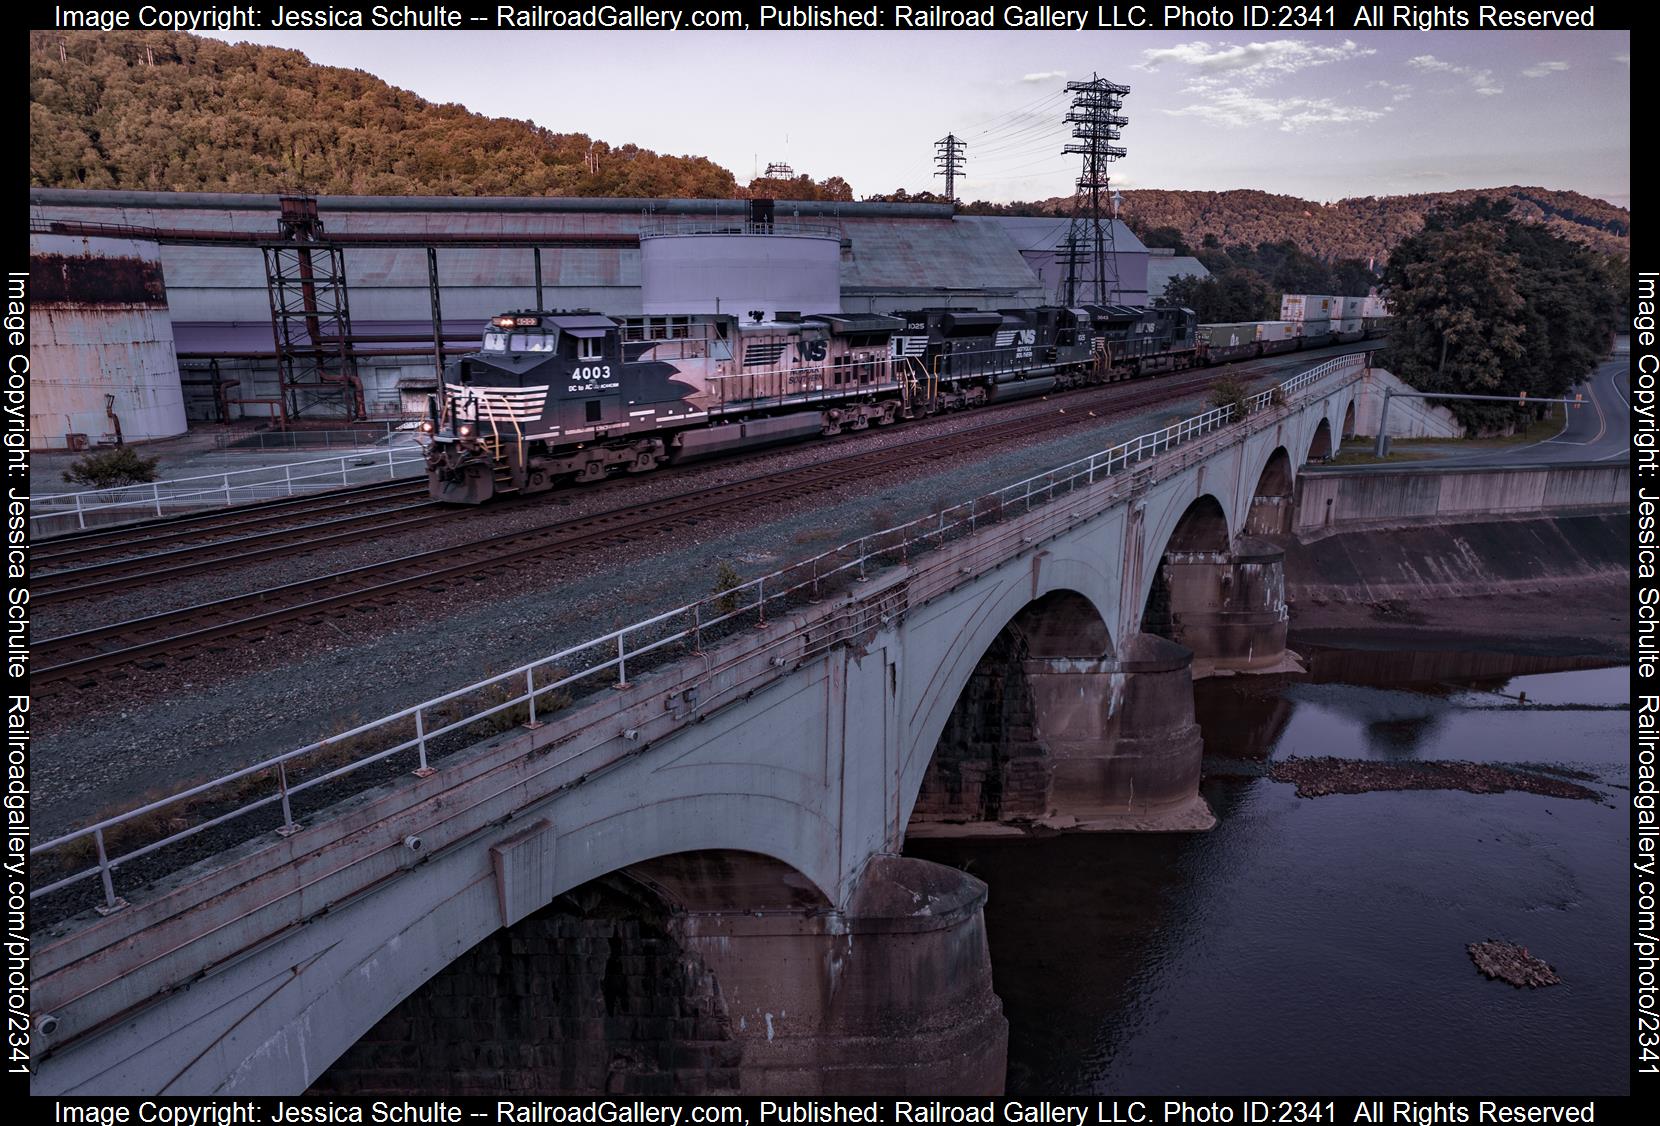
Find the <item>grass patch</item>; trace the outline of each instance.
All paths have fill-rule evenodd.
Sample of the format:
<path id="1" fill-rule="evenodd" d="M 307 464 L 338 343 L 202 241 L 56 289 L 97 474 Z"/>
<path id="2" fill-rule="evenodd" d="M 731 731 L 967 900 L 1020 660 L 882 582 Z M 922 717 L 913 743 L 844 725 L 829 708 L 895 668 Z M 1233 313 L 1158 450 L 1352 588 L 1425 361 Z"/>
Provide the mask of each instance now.
<path id="1" fill-rule="evenodd" d="M 1390 438 L 1390 454 L 1381 459 L 1375 455 L 1376 436 L 1345 439 L 1345 446 L 1328 464 L 1339 466 L 1425 461 L 1491 450 L 1525 447 L 1552 438 L 1565 430 L 1568 422 L 1564 404 L 1552 404 L 1544 420 L 1532 421 L 1527 427 L 1510 435 L 1476 438 Z"/>

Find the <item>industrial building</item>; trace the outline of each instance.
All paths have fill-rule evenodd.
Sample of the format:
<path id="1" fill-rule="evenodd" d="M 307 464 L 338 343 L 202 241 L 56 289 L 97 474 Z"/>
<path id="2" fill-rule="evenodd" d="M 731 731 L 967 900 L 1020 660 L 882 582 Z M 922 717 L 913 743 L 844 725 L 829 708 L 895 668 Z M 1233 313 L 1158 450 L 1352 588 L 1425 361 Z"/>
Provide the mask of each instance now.
<path id="1" fill-rule="evenodd" d="M 486 318 L 517 307 L 580 308 L 622 317 L 725 311 L 742 317 L 787 311 L 868 313 L 915 307 L 1026 308 L 1055 301 L 1067 266 L 1056 248 L 1068 229 L 1066 220 L 959 216 L 947 204 L 537 198 L 337 197 L 35 189 L 30 192 L 33 360 L 31 442 L 39 448 L 157 439 L 182 433 L 189 420 L 269 419 L 278 422 L 404 415 L 420 409 L 438 381 L 435 348 L 452 355 L 475 348 Z M 1122 224 L 1114 223 L 1119 304 L 1142 304 L 1147 300 L 1147 250 Z M 86 287 L 108 276 L 119 284 Z"/>

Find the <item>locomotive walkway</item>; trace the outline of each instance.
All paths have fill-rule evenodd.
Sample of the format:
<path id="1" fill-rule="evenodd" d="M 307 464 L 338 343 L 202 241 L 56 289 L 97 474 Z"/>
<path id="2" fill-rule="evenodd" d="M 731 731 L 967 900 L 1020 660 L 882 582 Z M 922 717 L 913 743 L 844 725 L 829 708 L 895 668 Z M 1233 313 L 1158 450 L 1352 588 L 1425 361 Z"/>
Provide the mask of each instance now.
<path id="1" fill-rule="evenodd" d="M 663 899 L 685 959 L 714 978 L 746 1091 L 1000 1091 L 1006 1026 L 992 990 L 980 911 L 986 889 L 967 874 L 898 856 L 908 832 L 951 832 L 973 821 L 1122 830 L 1207 828 L 1212 818 L 1198 794 L 1199 743 L 1189 691 L 1192 663 L 1248 671 L 1281 660 L 1286 621 L 1279 550 L 1265 537 L 1291 530 L 1299 466 L 1333 453 L 1375 379 L 1357 356 L 1322 365 L 1257 398 L 1243 421 L 1219 409 L 909 524 L 861 538 L 792 567 L 35 848 L 36 899 L 99 907 L 33 935 L 35 1093 L 301 1093 L 403 999 L 497 929 L 515 927 L 571 888 L 624 872 Z M 1019 679 L 1031 717 L 1020 746 L 1004 746 L 997 804 L 947 732 L 1001 680 Z"/>

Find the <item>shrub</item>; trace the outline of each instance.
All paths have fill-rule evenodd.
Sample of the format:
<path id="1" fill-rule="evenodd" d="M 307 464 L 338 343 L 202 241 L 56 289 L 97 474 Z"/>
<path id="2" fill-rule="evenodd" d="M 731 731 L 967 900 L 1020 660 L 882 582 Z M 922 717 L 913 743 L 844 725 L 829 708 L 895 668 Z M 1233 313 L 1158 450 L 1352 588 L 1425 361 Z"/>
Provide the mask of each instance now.
<path id="1" fill-rule="evenodd" d="M 112 449 L 94 452 L 76 459 L 62 475 L 64 482 L 99 488 L 109 488 L 149 482 L 156 480 L 159 458 L 142 456 L 130 447 L 123 446 Z"/>
<path id="2" fill-rule="evenodd" d="M 720 597 L 716 600 L 716 609 L 721 614 L 731 613 L 737 608 L 738 602 L 737 588 L 742 585 L 742 578 L 729 562 L 722 560 L 717 568 L 712 592 Z"/>
<path id="3" fill-rule="evenodd" d="M 1233 407 L 1232 421 L 1236 422 L 1244 418 L 1249 412 L 1250 393 L 1244 383 L 1236 377 L 1226 376 L 1212 385 L 1209 398 L 1209 405 L 1213 408 Z"/>

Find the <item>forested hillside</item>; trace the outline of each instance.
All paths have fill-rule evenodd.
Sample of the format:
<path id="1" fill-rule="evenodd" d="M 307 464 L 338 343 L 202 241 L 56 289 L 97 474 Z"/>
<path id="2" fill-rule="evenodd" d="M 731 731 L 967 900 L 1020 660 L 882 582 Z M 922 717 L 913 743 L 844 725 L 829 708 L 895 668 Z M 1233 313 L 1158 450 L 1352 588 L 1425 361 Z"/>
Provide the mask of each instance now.
<path id="1" fill-rule="evenodd" d="M 301 52 L 165 33 L 35 32 L 30 33 L 30 183 L 37 186 L 148 190 L 243 192 L 307 191 L 315 194 L 516 195 L 730 198 L 738 193 L 733 174 L 703 157 L 662 155 L 627 144 L 617 147 L 581 134 L 551 132 L 528 121 L 482 117 L 457 104 L 434 104 L 361 71 L 313 65 Z"/>

